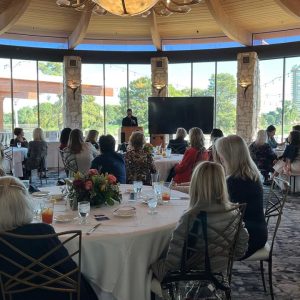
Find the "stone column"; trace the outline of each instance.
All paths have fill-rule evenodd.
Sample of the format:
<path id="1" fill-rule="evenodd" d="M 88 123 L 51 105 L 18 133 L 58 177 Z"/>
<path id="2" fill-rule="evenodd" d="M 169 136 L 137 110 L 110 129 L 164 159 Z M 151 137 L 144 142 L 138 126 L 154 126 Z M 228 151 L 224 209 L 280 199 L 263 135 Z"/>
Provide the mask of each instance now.
<path id="1" fill-rule="evenodd" d="M 160 57 L 156 58 L 151 58 L 151 69 L 152 91 L 152 96 L 155 97 L 164 97 L 168 96 L 168 58 L 166 57 Z M 150 139 L 151 144 L 156 145 L 162 145 L 164 148 L 166 145 L 167 136 L 163 134 L 151 134 Z"/>
<path id="2" fill-rule="evenodd" d="M 77 128 L 82 129 L 82 105 L 81 82 L 81 58 L 76 56 L 64 56 L 64 88 L 63 95 L 64 93 L 63 102 L 63 109 L 64 127 L 69 127 L 73 129 Z"/>
<path id="3" fill-rule="evenodd" d="M 237 57 L 238 62 L 237 85 L 237 114 L 236 118 L 237 134 L 244 138 L 247 143 L 252 142 L 257 130 L 258 116 L 260 102 L 259 97 L 260 97 L 259 88 L 259 62 L 258 57 L 256 52 L 249 52 L 247 53 L 239 53 Z"/>

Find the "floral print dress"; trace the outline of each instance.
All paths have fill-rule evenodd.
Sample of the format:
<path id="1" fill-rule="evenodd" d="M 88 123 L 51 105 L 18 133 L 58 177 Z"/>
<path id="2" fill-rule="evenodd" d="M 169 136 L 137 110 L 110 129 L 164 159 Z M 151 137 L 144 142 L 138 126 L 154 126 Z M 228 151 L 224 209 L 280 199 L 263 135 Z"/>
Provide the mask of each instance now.
<path id="1" fill-rule="evenodd" d="M 125 155 L 126 173 L 127 183 L 131 184 L 135 180 L 139 181 L 143 181 L 144 186 L 145 185 L 150 185 L 151 183 L 151 173 L 156 173 L 156 169 L 154 163 L 152 155 L 141 149 L 137 150 L 132 150 L 128 151 Z"/>

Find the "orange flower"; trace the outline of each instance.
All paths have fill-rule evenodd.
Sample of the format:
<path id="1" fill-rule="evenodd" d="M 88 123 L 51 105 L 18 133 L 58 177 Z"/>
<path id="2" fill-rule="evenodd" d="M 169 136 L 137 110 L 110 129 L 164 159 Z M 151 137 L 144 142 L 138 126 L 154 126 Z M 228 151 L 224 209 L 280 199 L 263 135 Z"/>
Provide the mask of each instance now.
<path id="1" fill-rule="evenodd" d="M 97 169 L 91 169 L 88 171 L 88 175 L 92 176 L 100 174 L 99 173 Z"/>

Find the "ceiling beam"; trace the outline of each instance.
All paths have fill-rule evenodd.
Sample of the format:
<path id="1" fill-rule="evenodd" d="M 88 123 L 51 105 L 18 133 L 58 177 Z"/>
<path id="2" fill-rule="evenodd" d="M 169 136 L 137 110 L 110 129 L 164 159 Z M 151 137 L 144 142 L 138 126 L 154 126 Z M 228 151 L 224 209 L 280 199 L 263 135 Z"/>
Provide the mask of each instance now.
<path id="1" fill-rule="evenodd" d="M 82 11 L 80 19 L 77 25 L 71 34 L 68 39 L 68 47 L 69 49 L 73 49 L 82 42 L 86 34 L 91 18 L 92 12 L 92 8 L 96 5 L 91 3 L 87 3 L 85 9 Z"/>
<path id="2" fill-rule="evenodd" d="M 299 0 L 275 0 L 275 1 L 284 11 L 290 15 L 290 16 L 299 18 L 300 16 L 300 4 Z"/>
<path id="3" fill-rule="evenodd" d="M 23 1 L 17 0 L 12 0 L 9 5 L 0 15 L 0 35 L 1 35 L 6 32 L 9 31 L 25 12 L 31 0 L 21 0 Z"/>
<path id="4" fill-rule="evenodd" d="M 238 24 L 231 20 L 231 19 L 225 12 L 220 1 L 221 0 L 205 0 L 207 7 L 208 7 L 211 14 L 214 18 L 217 23 L 220 27 L 223 32 L 231 39 L 244 45 L 251 46 L 252 44 L 252 36 L 251 32 L 250 32 Z"/>
<path id="5" fill-rule="evenodd" d="M 157 50 L 162 50 L 162 43 L 158 28 L 156 17 L 156 15 L 154 11 L 152 11 L 151 16 L 152 16 L 151 20 L 151 24 L 150 28 L 152 41 Z"/>

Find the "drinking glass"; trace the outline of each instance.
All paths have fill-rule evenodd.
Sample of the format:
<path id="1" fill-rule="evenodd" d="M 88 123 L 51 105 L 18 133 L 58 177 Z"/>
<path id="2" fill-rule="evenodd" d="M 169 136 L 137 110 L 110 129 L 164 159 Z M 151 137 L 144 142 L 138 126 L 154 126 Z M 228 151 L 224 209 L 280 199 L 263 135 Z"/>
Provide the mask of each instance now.
<path id="1" fill-rule="evenodd" d="M 41 213 L 44 208 L 44 200 L 39 198 L 36 198 L 32 199 L 32 206 L 33 210 L 34 218 L 36 221 L 40 221 L 41 219 Z"/>
<path id="2" fill-rule="evenodd" d="M 153 215 L 157 213 L 158 212 L 154 209 L 157 207 L 157 199 L 155 196 L 154 198 L 150 198 L 147 202 L 148 206 L 150 210 L 147 212 L 152 215 Z"/>
<path id="3" fill-rule="evenodd" d="M 155 197 L 158 203 L 161 203 L 162 193 L 162 187 L 164 185 L 160 182 L 155 182 L 154 181 L 153 186 Z"/>
<path id="4" fill-rule="evenodd" d="M 162 187 L 162 201 L 165 203 L 169 202 L 171 198 L 171 186 L 170 182 L 165 182 Z"/>
<path id="5" fill-rule="evenodd" d="M 78 214 L 80 218 L 80 224 L 87 224 L 87 219 L 89 215 L 90 211 L 90 202 L 88 201 L 83 201 L 78 203 Z"/>
<path id="6" fill-rule="evenodd" d="M 52 224 L 53 220 L 54 203 L 51 201 L 44 201 L 43 206 L 43 208 L 41 210 L 42 222 L 49 224 Z"/>
<path id="7" fill-rule="evenodd" d="M 153 187 L 153 183 L 155 182 L 158 182 L 159 180 L 159 173 L 157 172 L 155 173 L 151 173 L 151 182 Z"/>
<path id="8" fill-rule="evenodd" d="M 21 148 L 21 143 L 19 141 L 17 144 L 18 149 L 19 148 Z"/>
<path id="9" fill-rule="evenodd" d="M 166 152 L 166 157 L 168 158 L 172 157 L 171 156 L 172 149 L 171 148 L 167 148 L 165 152 Z"/>
<path id="10" fill-rule="evenodd" d="M 133 188 L 135 194 L 136 192 L 139 198 L 140 195 L 142 190 L 143 184 L 143 182 L 141 181 L 133 181 Z"/>

